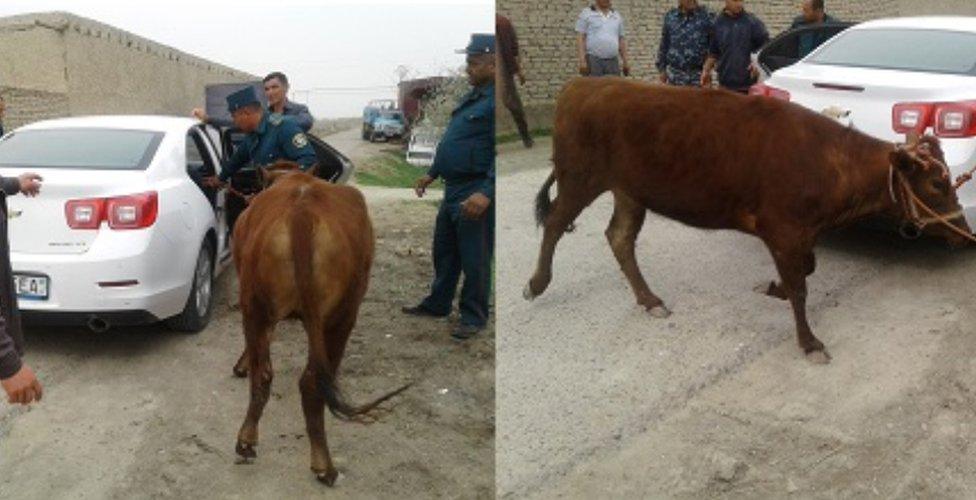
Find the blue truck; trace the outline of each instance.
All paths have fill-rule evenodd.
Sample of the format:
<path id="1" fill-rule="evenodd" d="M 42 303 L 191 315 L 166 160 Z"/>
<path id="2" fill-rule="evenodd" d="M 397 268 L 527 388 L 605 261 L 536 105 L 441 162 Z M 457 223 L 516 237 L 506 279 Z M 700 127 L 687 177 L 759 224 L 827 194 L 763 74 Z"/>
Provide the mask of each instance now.
<path id="1" fill-rule="evenodd" d="M 406 126 L 402 111 L 398 108 L 395 100 L 387 99 L 369 101 L 363 112 L 362 139 L 370 141 L 400 139 L 404 137 Z"/>

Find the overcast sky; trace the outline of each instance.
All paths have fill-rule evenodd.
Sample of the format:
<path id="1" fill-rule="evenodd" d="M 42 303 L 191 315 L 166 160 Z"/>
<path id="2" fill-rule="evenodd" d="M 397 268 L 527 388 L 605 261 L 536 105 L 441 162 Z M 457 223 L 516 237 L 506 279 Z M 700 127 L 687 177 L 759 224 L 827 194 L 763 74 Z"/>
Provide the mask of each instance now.
<path id="1" fill-rule="evenodd" d="M 442 75 L 462 68 L 464 56 L 454 51 L 466 45 L 472 32 L 493 32 L 494 0 L 464 0 L 416 1 L 402 0 L 318 1 L 188 0 L 111 1 L 1 0 L 0 16 L 47 11 L 65 11 L 102 22 L 198 56 L 260 76 L 276 70 L 284 71 L 291 81 L 292 99 L 307 103 L 317 118 L 359 116 L 363 105 L 371 98 L 394 98 L 398 65 L 409 67 L 411 77 Z"/>

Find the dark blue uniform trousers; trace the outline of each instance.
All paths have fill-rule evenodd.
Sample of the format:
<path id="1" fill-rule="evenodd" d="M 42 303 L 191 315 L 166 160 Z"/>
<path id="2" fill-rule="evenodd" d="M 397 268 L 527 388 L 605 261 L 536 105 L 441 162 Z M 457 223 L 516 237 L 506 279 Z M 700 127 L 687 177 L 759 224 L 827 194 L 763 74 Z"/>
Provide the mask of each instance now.
<path id="1" fill-rule="evenodd" d="M 491 266 L 494 244 L 495 206 L 494 201 L 479 220 L 468 220 L 462 213 L 459 201 L 444 200 L 440 207 L 436 221 L 433 245 L 433 259 L 435 275 L 430 294 L 420 305 L 435 313 L 445 315 L 450 312 L 460 274 L 465 273 L 459 305 L 461 324 L 482 327 L 487 323 L 491 282 Z"/>

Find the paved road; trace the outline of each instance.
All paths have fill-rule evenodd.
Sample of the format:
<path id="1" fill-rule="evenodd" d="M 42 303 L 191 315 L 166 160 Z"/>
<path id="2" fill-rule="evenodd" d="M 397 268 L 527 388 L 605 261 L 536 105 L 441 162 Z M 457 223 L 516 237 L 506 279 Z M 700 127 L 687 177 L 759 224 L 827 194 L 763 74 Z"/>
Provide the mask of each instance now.
<path id="1" fill-rule="evenodd" d="M 885 497 L 972 497 L 976 492 L 976 457 L 969 444 L 976 435 L 976 337 L 973 333 L 976 252 L 951 252 L 938 244 L 902 241 L 888 235 L 852 230 L 828 237 L 818 248 L 818 270 L 809 281 L 809 317 L 813 328 L 835 357 L 829 366 L 806 363 L 796 346 L 792 315 L 787 304 L 752 292 L 755 285 L 774 276 L 773 263 L 759 240 L 733 232 L 706 232 L 650 215 L 638 242 L 638 258 L 652 287 L 675 313 L 667 320 L 654 319 L 637 306 L 603 235 L 613 206 L 606 194 L 580 215 L 577 232 L 564 237 L 556 251 L 553 282 L 546 293 L 531 303 L 521 299 L 521 289 L 533 271 L 541 234 L 532 221 L 532 198 L 550 170 L 550 141 L 541 141 L 533 151 L 506 145 L 499 158 L 498 310 L 497 381 L 497 476 L 500 497 L 781 498 L 793 492 L 802 497 L 875 496 Z"/>

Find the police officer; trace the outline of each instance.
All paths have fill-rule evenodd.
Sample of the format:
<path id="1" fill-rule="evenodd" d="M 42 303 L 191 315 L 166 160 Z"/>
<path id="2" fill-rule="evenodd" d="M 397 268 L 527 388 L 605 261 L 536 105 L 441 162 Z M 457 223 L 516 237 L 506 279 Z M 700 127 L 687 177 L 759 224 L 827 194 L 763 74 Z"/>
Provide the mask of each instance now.
<path id="1" fill-rule="evenodd" d="M 417 180 L 414 191 L 422 197 L 426 189 L 438 176 L 445 180 L 445 193 L 436 220 L 433 248 L 435 275 L 429 295 L 417 306 L 403 308 L 404 313 L 417 316 L 444 317 L 450 313 L 457 284 L 463 271 L 464 279 L 459 305 L 461 322 L 452 335 L 455 339 L 464 340 L 474 336 L 487 325 L 491 264 L 494 242 L 494 193 L 495 171 L 494 128 L 495 36 L 491 34 L 474 34 L 465 50 L 467 57 L 466 73 L 473 88 L 459 103 L 438 146 L 434 163 L 426 175 Z"/>
<path id="2" fill-rule="evenodd" d="M 235 127 L 248 134 L 237 146 L 231 157 L 221 170 L 219 177 L 209 177 L 204 179 L 204 185 L 214 188 L 222 187 L 237 171 L 246 166 L 257 167 L 271 164 L 280 159 L 290 160 L 299 164 L 304 171 L 316 164 L 316 155 L 303 131 L 291 117 L 265 112 L 252 86 L 247 86 L 227 97 L 227 104 Z M 233 207 L 228 205 L 228 224 L 232 228 L 238 214 L 243 210 L 243 205 Z"/>

